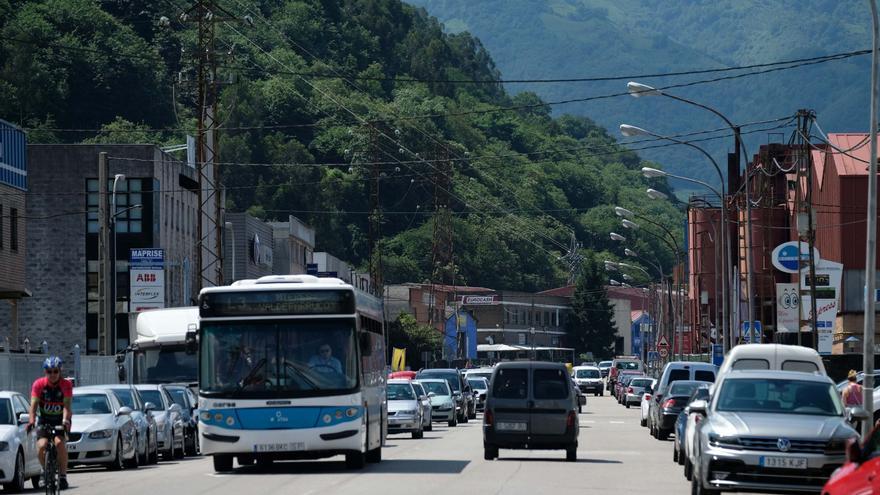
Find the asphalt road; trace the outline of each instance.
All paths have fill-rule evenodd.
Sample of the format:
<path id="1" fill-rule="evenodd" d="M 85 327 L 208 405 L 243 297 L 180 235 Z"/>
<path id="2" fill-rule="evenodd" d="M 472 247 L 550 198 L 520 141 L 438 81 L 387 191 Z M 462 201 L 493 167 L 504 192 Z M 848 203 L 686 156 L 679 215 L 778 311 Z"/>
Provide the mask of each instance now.
<path id="1" fill-rule="evenodd" d="M 625 409 L 608 397 L 590 397 L 582 415 L 577 463 L 566 463 L 564 451 L 521 451 L 501 450 L 499 460 L 483 461 L 480 420 L 452 428 L 435 426 L 422 440 L 413 440 L 403 435 L 390 435 L 381 462 L 358 472 L 346 471 L 341 457 L 322 461 L 277 463 L 267 470 L 255 467 L 237 468 L 233 474 L 214 474 L 210 458 L 194 458 L 114 473 L 101 469 L 76 468 L 70 473 L 71 494 L 98 494 L 115 493 L 127 495 L 226 494 L 264 495 L 275 494 L 364 494 L 389 495 L 407 493 L 422 495 L 455 493 L 533 495 L 542 493 L 633 494 L 685 494 L 691 492 L 680 467 L 672 462 L 672 441 L 655 441 L 639 423 L 639 408 Z"/>

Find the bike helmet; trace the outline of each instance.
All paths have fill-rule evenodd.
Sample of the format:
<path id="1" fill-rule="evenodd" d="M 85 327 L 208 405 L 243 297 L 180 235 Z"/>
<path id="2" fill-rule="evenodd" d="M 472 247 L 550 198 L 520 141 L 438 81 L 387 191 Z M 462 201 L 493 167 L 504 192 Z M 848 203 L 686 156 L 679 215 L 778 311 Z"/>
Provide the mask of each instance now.
<path id="1" fill-rule="evenodd" d="M 62 367 L 63 361 L 60 357 L 52 355 L 46 358 L 43 363 L 43 369 L 47 369 L 60 368 Z"/>

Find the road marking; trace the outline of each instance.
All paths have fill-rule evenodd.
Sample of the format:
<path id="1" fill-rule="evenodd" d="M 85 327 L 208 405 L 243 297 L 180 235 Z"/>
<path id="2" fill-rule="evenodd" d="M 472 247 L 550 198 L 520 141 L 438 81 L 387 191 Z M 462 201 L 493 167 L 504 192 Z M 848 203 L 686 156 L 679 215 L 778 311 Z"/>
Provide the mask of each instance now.
<path id="1" fill-rule="evenodd" d="M 582 422 L 592 424 L 596 422 L 595 420 L 585 420 Z"/>
<path id="2" fill-rule="evenodd" d="M 609 421 L 610 424 L 623 424 L 626 422 L 622 421 Z"/>

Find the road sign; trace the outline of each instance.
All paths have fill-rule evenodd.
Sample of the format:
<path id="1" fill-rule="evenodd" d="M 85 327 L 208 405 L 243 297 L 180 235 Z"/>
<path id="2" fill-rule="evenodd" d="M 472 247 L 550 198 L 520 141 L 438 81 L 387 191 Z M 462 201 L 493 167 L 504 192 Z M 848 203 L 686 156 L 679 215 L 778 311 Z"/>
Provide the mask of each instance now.
<path id="1" fill-rule="evenodd" d="M 664 359 L 668 357 L 669 353 L 667 348 L 665 347 L 661 347 L 659 350 L 659 354 L 660 358 Z"/>
<path id="2" fill-rule="evenodd" d="M 743 340 L 747 343 L 752 343 L 752 339 L 753 331 L 755 332 L 755 343 L 760 343 L 762 339 L 761 340 L 762 329 L 762 325 L 760 321 L 755 321 L 754 326 L 750 328 L 749 322 L 744 320 L 741 324 Z"/>
<path id="3" fill-rule="evenodd" d="M 653 362 L 658 361 L 660 356 L 658 352 L 654 351 L 649 351 L 647 354 L 647 358 L 649 362 Z"/>
<path id="4" fill-rule="evenodd" d="M 661 335 L 659 339 L 658 340 L 657 347 L 660 349 L 665 349 L 669 347 L 668 341 L 665 335 Z"/>

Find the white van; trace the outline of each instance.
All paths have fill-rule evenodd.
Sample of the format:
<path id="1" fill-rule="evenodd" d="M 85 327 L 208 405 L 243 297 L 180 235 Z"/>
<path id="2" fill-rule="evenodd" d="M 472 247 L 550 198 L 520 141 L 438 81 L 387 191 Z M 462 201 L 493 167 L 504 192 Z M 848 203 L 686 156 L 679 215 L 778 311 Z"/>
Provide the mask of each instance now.
<path id="1" fill-rule="evenodd" d="M 827 375 L 822 359 L 815 349 L 794 345 L 772 344 L 743 344 L 735 347 L 727 354 L 719 370 L 719 376 L 731 370 L 777 370 L 816 373 Z"/>

